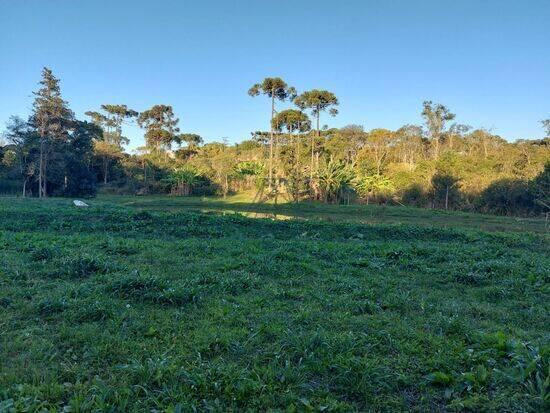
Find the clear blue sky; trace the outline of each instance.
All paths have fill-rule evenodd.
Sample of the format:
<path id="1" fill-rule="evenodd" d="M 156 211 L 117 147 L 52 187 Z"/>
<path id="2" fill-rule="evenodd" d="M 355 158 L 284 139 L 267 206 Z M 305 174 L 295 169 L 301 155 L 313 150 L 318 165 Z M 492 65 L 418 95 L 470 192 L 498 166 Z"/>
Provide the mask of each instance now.
<path id="1" fill-rule="evenodd" d="M 341 98 L 340 113 L 336 118 L 326 118 L 321 122 L 337 127 L 352 123 L 364 125 L 368 130 L 375 127 L 396 128 L 406 123 L 420 123 L 421 102 L 428 99 L 446 104 L 457 116 L 457 121 L 477 127 L 486 127 L 510 140 L 543 137 L 540 120 L 550 116 L 550 0 L 329 0 L 150 1 L 0 0 L 0 125 L 4 125 L 10 114 L 28 116 L 42 66 L 49 66 L 62 81 L 62 93 L 78 116 L 105 103 L 124 103 L 139 111 L 158 103 L 171 104 L 180 118 L 182 131 L 199 133 L 209 141 L 226 137 L 232 142 L 248 138 L 250 131 L 268 128 L 269 104 L 265 97 L 250 98 L 246 92 L 251 85 L 267 76 L 281 76 L 300 91 L 312 88 L 326 88 Z M 127 128 L 132 148 L 142 144 L 142 132 L 136 128 Z"/>

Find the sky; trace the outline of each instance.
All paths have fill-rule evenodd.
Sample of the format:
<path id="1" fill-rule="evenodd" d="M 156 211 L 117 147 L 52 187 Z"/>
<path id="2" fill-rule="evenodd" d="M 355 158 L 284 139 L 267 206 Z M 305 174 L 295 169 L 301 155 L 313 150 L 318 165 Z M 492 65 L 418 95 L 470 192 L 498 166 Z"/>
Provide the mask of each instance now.
<path id="1" fill-rule="evenodd" d="M 123 104 L 141 112 L 155 104 L 172 104 L 183 132 L 199 133 L 207 142 L 224 139 L 235 142 L 250 138 L 250 131 L 269 129 L 270 104 L 266 96 L 252 98 L 246 93 L 250 86 L 266 77 L 281 77 L 300 92 L 314 88 L 326 89 L 338 95 L 340 103 L 338 117 L 324 116 L 320 122 L 334 128 L 356 123 L 368 129 L 381 127 L 395 130 L 405 124 L 421 124 L 422 101 L 427 100 L 445 104 L 457 115 L 456 121 L 476 127 L 485 127 L 511 141 L 520 138 L 542 138 L 544 134 L 540 121 L 550 117 L 550 0 L 293 0 L 202 0 L 110 1 L 96 0 L 0 0 L 0 131 L 11 115 L 29 116 L 32 106 L 32 91 L 37 90 L 42 67 L 47 66 L 60 78 L 63 96 L 80 119 L 86 110 L 97 110 L 102 103 Z M 124 132 L 131 139 L 130 150 L 143 144 L 143 132 L 131 124 Z"/>

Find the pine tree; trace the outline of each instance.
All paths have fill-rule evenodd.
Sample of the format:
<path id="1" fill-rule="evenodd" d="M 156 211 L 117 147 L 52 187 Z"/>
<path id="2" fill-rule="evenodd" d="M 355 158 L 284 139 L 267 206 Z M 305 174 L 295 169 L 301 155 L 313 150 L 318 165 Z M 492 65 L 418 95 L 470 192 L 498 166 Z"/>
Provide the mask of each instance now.
<path id="1" fill-rule="evenodd" d="M 51 152 L 53 143 L 57 140 L 66 140 L 70 124 L 74 118 L 73 112 L 69 109 L 66 101 L 62 99 L 59 83 L 59 79 L 54 76 L 51 70 L 45 67 L 42 71 L 42 79 L 39 83 L 42 87 L 36 92 L 32 92 L 35 96 L 35 100 L 33 104 L 33 113 L 31 117 L 31 123 L 36 129 L 40 137 L 39 162 L 39 189 L 38 193 L 40 198 L 47 197 L 47 175 L 49 156 Z"/>

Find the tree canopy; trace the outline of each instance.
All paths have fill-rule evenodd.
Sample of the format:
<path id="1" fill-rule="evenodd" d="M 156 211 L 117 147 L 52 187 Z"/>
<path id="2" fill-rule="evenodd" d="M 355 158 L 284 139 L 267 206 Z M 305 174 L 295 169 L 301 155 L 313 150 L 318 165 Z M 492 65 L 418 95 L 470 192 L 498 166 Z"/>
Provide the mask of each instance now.
<path id="1" fill-rule="evenodd" d="M 157 151 L 164 149 L 170 149 L 172 144 L 176 141 L 177 135 L 180 131 L 178 127 L 179 119 L 175 117 L 172 106 L 161 104 L 152 107 L 140 113 L 137 121 L 139 126 L 145 130 L 145 138 L 147 146 Z"/>
<path id="2" fill-rule="evenodd" d="M 392 129 L 377 127 L 367 130 L 362 125 L 352 124 L 340 128 L 320 127 L 320 115 L 324 112 L 335 115 L 339 102 L 334 93 L 319 88 L 299 93 L 279 77 L 268 77 L 248 90 L 251 96 L 265 95 L 271 100 L 271 116 L 265 130 L 256 130 L 240 142 L 230 143 L 224 137 L 210 142 L 197 133 L 180 130 L 180 123 L 173 106 L 159 103 L 139 113 L 125 104 L 106 104 L 85 113 L 91 122 L 78 120 L 61 94 L 60 82 L 49 69 L 45 68 L 34 96 L 33 110 L 29 118 L 11 117 L 0 144 L 0 192 L 42 197 L 52 195 L 91 196 L 99 189 L 104 192 L 129 194 L 166 193 L 182 196 L 216 194 L 222 195 L 242 191 L 252 192 L 255 199 L 268 200 L 283 197 L 293 201 L 314 200 L 325 202 L 361 202 L 525 215 L 550 212 L 548 189 L 550 138 L 509 141 L 487 129 L 456 121 L 456 116 L 447 106 L 427 100 L 422 105 L 423 125 L 408 124 Z M 131 153 L 125 151 L 127 128 L 134 120 L 143 129 L 146 146 Z M 549 135 L 550 119 L 540 122 Z M 317 126 L 312 129 L 310 115 Z"/>

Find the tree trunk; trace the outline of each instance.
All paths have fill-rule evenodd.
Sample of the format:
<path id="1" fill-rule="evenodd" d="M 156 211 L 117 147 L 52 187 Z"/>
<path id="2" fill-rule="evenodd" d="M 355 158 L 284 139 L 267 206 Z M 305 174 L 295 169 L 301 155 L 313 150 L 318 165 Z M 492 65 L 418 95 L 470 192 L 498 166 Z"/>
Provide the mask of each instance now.
<path id="1" fill-rule="evenodd" d="M 446 186 L 445 204 L 445 209 L 448 210 L 448 206 L 449 190 L 449 185 Z"/>
<path id="2" fill-rule="evenodd" d="M 273 162 L 275 167 L 277 170 L 279 157 L 279 143 L 278 136 L 276 133 L 275 137 L 274 148 L 274 158 Z M 278 189 L 279 185 L 279 177 L 280 179 L 278 172 L 276 172 L 275 175 L 275 180 L 276 180 L 275 184 L 275 188 Z"/>
<path id="3" fill-rule="evenodd" d="M 273 167 L 273 159 L 274 131 L 273 120 L 275 113 L 275 105 L 274 90 L 272 90 L 272 100 L 271 111 L 270 134 L 270 147 L 269 164 L 268 187 L 270 191 L 272 189 Z"/>
<path id="4" fill-rule="evenodd" d="M 296 170 L 298 170 L 299 166 L 300 144 L 299 137 L 299 131 L 297 135 L 295 135 L 295 143 L 296 157 L 295 161 L 296 165 L 295 166 Z"/>
<path id="5" fill-rule="evenodd" d="M 143 161 L 144 177 L 144 184 L 147 184 L 147 170 L 146 163 L 147 162 Z"/>
<path id="6" fill-rule="evenodd" d="M 311 182 L 313 180 L 314 166 L 314 147 L 315 139 L 313 134 L 312 133 L 311 144 L 311 155 L 310 174 L 310 178 Z M 317 113 L 316 126 L 316 135 L 319 140 L 320 134 L 320 112 L 318 109 Z"/>
<path id="7" fill-rule="evenodd" d="M 228 176 L 226 173 L 224 181 L 224 192 L 223 197 L 226 198 L 228 191 Z"/>
<path id="8" fill-rule="evenodd" d="M 39 166 L 39 191 L 38 195 L 40 199 L 43 195 L 43 188 L 42 184 L 43 178 L 43 160 L 44 148 L 44 144 L 43 139 L 44 141 L 44 136 L 40 136 L 40 145 Z"/>
<path id="9" fill-rule="evenodd" d="M 43 196 L 44 198 L 47 197 L 47 159 L 47 152 L 44 156 L 43 169 L 43 175 L 42 180 L 43 180 L 42 184 L 43 186 Z"/>
<path id="10" fill-rule="evenodd" d="M 104 184 L 107 184 L 108 178 L 108 169 L 109 163 L 108 165 L 108 160 L 105 156 L 104 161 Z"/>

